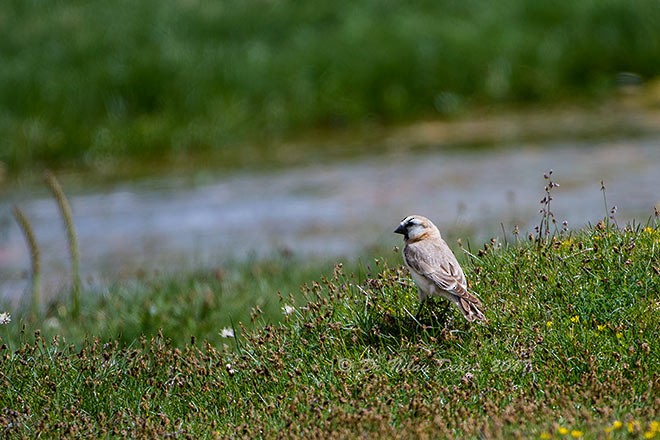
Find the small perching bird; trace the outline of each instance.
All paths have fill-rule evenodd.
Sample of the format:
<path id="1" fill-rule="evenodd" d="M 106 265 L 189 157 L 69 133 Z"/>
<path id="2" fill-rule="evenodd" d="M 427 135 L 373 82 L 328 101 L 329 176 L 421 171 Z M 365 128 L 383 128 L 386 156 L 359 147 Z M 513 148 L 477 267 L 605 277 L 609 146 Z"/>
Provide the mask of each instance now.
<path id="1" fill-rule="evenodd" d="M 438 229 L 429 219 L 419 215 L 412 215 L 405 218 L 393 232 L 404 235 L 405 246 L 403 250 L 403 256 L 407 267 L 418 288 L 420 307 L 418 314 L 428 297 L 433 296 L 443 296 L 457 306 L 467 320 L 471 322 L 477 320 L 486 321 L 481 301 L 473 294 L 469 292 L 464 274 L 454 254 L 442 238 Z"/>

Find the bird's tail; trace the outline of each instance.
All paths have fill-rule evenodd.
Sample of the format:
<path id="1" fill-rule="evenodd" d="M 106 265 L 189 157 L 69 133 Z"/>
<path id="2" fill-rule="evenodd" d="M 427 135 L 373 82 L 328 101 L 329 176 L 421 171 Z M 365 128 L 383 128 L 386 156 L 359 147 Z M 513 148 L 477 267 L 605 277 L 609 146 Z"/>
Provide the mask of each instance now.
<path id="1" fill-rule="evenodd" d="M 459 301 L 457 303 L 458 307 L 463 314 L 466 319 L 470 322 L 477 320 L 488 322 L 483 311 L 483 306 L 480 300 L 474 295 L 470 294 L 469 297 L 459 297 Z"/>

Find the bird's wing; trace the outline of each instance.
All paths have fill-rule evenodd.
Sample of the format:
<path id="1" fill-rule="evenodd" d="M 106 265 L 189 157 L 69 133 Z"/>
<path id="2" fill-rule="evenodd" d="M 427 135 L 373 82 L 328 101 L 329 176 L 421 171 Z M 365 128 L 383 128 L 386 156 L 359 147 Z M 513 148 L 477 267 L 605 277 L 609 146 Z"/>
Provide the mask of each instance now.
<path id="1" fill-rule="evenodd" d="M 473 302 L 478 301 L 478 299 L 468 291 L 465 277 L 454 255 L 446 244 L 429 240 L 424 240 L 409 244 L 404 249 L 404 257 L 408 265 L 414 270 L 428 279 L 441 289 Z"/>

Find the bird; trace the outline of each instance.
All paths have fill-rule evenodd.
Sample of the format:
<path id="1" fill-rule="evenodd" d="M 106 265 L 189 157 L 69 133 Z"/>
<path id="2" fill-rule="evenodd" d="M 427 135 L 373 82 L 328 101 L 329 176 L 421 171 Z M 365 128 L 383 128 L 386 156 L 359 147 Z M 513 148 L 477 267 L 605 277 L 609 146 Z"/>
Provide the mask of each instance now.
<path id="1" fill-rule="evenodd" d="M 418 317 L 428 297 L 441 296 L 447 299 L 457 307 L 470 323 L 476 320 L 486 321 L 483 304 L 474 294 L 469 291 L 464 273 L 452 251 L 443 239 L 437 227 L 426 217 L 419 215 L 410 215 L 403 219 L 394 232 L 403 235 L 405 245 L 402 252 L 405 263 L 417 287 L 420 305 L 417 313 Z"/>

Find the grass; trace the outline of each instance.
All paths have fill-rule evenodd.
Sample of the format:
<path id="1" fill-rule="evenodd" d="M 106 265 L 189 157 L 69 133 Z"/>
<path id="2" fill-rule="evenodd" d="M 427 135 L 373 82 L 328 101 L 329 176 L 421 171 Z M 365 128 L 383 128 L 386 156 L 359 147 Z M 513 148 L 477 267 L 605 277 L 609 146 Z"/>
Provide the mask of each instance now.
<path id="1" fill-rule="evenodd" d="M 9 438 L 47 436 L 228 438 L 401 436 L 428 438 L 659 438 L 660 429 L 660 231 L 656 220 L 645 226 L 631 225 L 621 229 L 606 221 L 578 232 L 561 231 L 544 238 L 509 236 L 506 245 L 495 239 L 478 250 L 463 253 L 465 273 L 487 308 L 488 324 L 470 325 L 438 299 L 418 323 L 409 314 L 417 307 L 416 290 L 397 256 L 394 265 L 381 258 L 360 270 L 337 265 L 332 272 L 278 300 L 273 279 L 290 286 L 301 279 L 289 273 L 290 264 L 255 266 L 230 283 L 227 276 L 196 275 L 185 279 L 144 282 L 115 286 L 94 300 L 85 294 L 79 321 L 62 316 L 58 331 L 23 329 L 15 320 L 5 325 L 0 360 L 0 430 Z M 222 338 L 217 335 L 227 323 L 219 317 L 237 300 L 239 307 L 255 307 L 249 322 L 235 316 L 234 337 Z M 129 319 L 147 320 L 128 325 Z"/>
<path id="2" fill-rule="evenodd" d="M 221 336 L 221 330 L 234 328 L 240 322 L 250 323 L 256 315 L 264 315 L 273 320 L 280 318 L 283 312 L 278 299 L 278 291 L 284 297 L 300 297 L 300 286 L 311 279 L 319 278 L 333 264 L 320 261 L 309 261 L 281 256 L 263 260 L 252 260 L 245 262 L 230 262 L 211 269 L 179 274 L 141 275 L 134 279 L 119 279 L 108 285 L 81 292 L 78 319 L 75 314 L 75 304 L 67 291 L 43 306 L 42 320 L 33 323 L 31 319 L 22 319 L 20 309 L 14 316 L 14 324 L 10 332 L 11 341 L 20 341 L 37 329 L 45 339 L 60 337 L 69 343 L 80 344 L 89 334 L 104 340 L 115 340 L 124 345 L 130 345 L 142 335 L 155 335 L 159 332 L 179 348 L 194 338 L 218 345 L 231 342 Z"/>
<path id="3" fill-rule="evenodd" d="M 496 2 L 417 1 L 413 2 L 363 0 L 346 5 L 326 0 L 307 5 L 289 1 L 266 2 L 248 1 L 201 2 L 177 0 L 116 1 L 109 4 L 98 1 L 43 2 L 8 0 L 1 7 L 0 131 L 4 134 L 0 157 L 0 170 L 14 176 L 33 169 L 84 168 L 106 176 L 124 170 L 128 164 L 159 162 L 178 164 L 192 156 L 214 156 L 229 169 L 255 162 L 286 160 L 299 152 L 271 151 L 275 142 L 318 129 L 340 129 L 396 123 L 431 117 L 456 117 L 475 107 L 602 99 L 614 92 L 618 72 L 632 72 L 646 80 L 659 75 L 660 5 L 654 0 L 631 2 L 612 0 L 543 3 L 515 0 Z"/>

